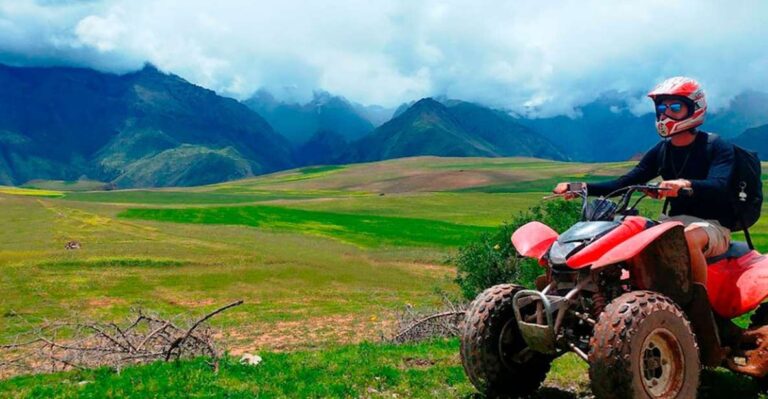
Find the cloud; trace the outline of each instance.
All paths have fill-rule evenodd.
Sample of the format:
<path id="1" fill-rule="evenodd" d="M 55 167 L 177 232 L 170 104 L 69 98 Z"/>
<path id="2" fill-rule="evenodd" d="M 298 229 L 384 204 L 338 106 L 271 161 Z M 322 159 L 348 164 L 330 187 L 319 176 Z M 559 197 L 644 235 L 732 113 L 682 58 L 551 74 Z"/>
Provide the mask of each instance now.
<path id="1" fill-rule="evenodd" d="M 631 110 L 642 113 L 644 103 L 635 96 L 668 76 L 685 75 L 696 77 L 706 86 L 713 108 L 725 105 L 733 96 L 746 89 L 768 91 L 768 44 L 767 3 L 757 0 L 727 4 L 719 1 L 657 0 L 630 2 L 607 2 L 596 0 L 542 2 L 529 0 L 512 2 L 476 1 L 401 0 L 312 2 L 293 0 L 269 1 L 175 1 L 165 0 L 43 1 L 22 0 L 0 3 L 0 61 L 17 65 L 79 65 L 114 72 L 128 72 L 148 61 L 162 69 L 229 96 L 244 98 L 263 87 L 284 98 L 307 99 L 318 89 L 340 94 L 356 102 L 391 106 L 429 95 L 444 95 L 524 112 L 532 109 L 543 115 L 574 114 L 574 108 L 610 90 L 632 93 Z"/>

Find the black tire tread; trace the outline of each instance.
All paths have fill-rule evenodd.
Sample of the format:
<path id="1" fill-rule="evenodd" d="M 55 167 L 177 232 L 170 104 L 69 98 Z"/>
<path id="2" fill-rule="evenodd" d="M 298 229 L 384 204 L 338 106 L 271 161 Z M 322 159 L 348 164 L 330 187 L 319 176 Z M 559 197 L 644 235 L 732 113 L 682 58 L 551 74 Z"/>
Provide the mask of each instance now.
<path id="1" fill-rule="evenodd" d="M 461 330 L 461 358 L 464 369 L 472 384 L 480 391 L 489 397 L 516 397 L 528 395 L 539 388 L 550 368 L 551 357 L 541 354 L 537 354 L 522 366 L 511 370 L 503 364 L 497 351 L 489 347 L 494 341 L 494 334 L 498 334 L 505 321 L 500 319 L 511 310 L 513 295 L 523 287 L 510 284 L 500 284 L 485 290 L 473 301 L 467 311 Z"/>
<path id="2" fill-rule="evenodd" d="M 633 366 L 630 356 L 632 339 L 638 331 L 642 320 L 653 312 L 666 311 L 671 313 L 683 321 L 685 328 L 694 336 L 691 326 L 683 312 L 675 302 L 663 295 L 650 291 L 634 291 L 623 295 L 609 303 L 599 317 L 590 342 L 590 351 L 588 355 L 590 367 L 589 372 L 593 394 L 599 399 L 630 398 L 634 396 L 632 382 Z M 698 357 L 698 345 L 694 338 L 693 343 Z"/>

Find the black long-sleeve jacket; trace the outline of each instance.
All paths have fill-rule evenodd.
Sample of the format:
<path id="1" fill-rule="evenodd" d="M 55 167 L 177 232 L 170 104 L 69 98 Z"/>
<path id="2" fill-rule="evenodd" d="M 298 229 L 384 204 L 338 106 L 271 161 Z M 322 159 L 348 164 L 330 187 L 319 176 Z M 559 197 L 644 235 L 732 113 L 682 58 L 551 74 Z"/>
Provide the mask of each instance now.
<path id="1" fill-rule="evenodd" d="M 626 174 L 615 180 L 588 184 L 589 195 L 606 195 L 615 190 L 632 184 L 643 184 L 661 175 L 664 180 L 683 179 L 691 181 L 694 196 L 671 198 L 669 216 L 688 215 L 704 219 L 717 220 L 724 226 L 734 225 L 734 216 L 731 205 L 727 198 L 728 185 L 734 163 L 734 147 L 718 137 L 709 144 L 712 147 L 708 150 L 708 137 L 707 133 L 699 132 L 693 142 L 689 146 L 679 147 L 661 141 L 647 152 L 636 166 Z M 663 156 L 660 151 L 667 151 Z"/>

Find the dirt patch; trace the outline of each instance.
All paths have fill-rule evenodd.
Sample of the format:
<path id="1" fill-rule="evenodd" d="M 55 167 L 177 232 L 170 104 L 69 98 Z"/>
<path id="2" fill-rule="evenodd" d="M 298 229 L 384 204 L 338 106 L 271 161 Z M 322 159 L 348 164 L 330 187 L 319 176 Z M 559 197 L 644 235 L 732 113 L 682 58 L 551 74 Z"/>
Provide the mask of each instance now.
<path id="1" fill-rule="evenodd" d="M 487 185 L 495 180 L 491 173 L 483 171 L 443 171 L 439 172 L 425 172 L 413 174 L 390 180 L 375 182 L 359 188 L 369 191 L 393 193 L 434 191 L 438 191 L 458 189 L 468 187 Z"/>
<path id="2" fill-rule="evenodd" d="M 124 305 L 127 303 L 124 299 L 112 297 L 102 297 L 100 298 L 91 298 L 86 301 L 86 304 L 90 307 L 94 308 L 101 307 L 109 307 L 119 305 Z"/>
<path id="3" fill-rule="evenodd" d="M 264 350 L 275 351 L 285 351 L 310 348 L 332 344 L 346 344 L 380 340 L 382 335 L 389 336 L 395 327 L 394 319 L 381 320 L 376 317 L 366 317 L 358 315 L 333 315 L 335 316 L 316 317 L 302 320 L 277 322 L 268 324 L 260 324 L 248 327 L 244 326 L 223 333 L 223 339 L 229 343 L 230 353 L 237 355 L 244 353 Z"/>
<path id="4" fill-rule="evenodd" d="M 168 302 L 173 305 L 188 308 L 195 308 L 202 307 L 211 306 L 221 303 L 213 298 L 205 298 L 203 299 L 168 299 Z"/>

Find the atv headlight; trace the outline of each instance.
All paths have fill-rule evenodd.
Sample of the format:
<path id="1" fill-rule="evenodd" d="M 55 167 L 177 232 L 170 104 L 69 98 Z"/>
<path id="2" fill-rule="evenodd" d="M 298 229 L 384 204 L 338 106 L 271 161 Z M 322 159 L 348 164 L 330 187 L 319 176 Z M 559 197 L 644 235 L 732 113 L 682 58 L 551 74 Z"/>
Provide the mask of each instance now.
<path id="1" fill-rule="evenodd" d="M 582 244 L 582 242 L 577 241 L 573 242 L 564 243 L 554 242 L 550 249 L 549 254 L 549 258 L 552 264 L 565 264 L 566 261 L 569 255 L 578 249 Z"/>

